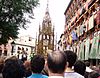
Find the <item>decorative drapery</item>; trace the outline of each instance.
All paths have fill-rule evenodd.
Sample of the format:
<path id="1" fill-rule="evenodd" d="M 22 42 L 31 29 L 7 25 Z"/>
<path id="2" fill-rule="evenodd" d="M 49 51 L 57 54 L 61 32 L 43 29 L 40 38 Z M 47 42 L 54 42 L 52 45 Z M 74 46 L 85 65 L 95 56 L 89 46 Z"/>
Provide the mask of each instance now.
<path id="1" fill-rule="evenodd" d="M 84 42 L 81 42 L 80 47 L 79 58 L 80 60 L 84 60 L 85 59 L 84 54 L 85 56 L 84 51 Z"/>
<path id="2" fill-rule="evenodd" d="M 94 26 L 94 15 L 92 15 L 89 20 L 89 30 L 93 28 Z"/>
<path id="3" fill-rule="evenodd" d="M 89 52 L 90 44 L 89 38 L 87 38 L 85 44 L 85 60 L 88 60 L 89 56 Z"/>
<path id="4" fill-rule="evenodd" d="M 100 43 L 99 42 L 100 36 L 98 35 L 99 36 L 95 36 L 93 39 L 93 40 L 90 52 L 89 58 L 94 59 L 100 59 L 100 55 L 99 52 L 100 54 L 99 49 Z"/>

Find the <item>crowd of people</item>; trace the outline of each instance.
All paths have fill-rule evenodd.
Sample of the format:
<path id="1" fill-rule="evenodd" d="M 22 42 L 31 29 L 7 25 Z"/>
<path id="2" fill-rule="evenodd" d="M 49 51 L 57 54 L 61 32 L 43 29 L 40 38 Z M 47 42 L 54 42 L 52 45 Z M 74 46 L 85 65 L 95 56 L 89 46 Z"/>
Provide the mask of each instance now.
<path id="1" fill-rule="evenodd" d="M 71 51 L 68 50 L 63 52 L 58 50 L 56 51 L 49 52 L 46 58 L 43 57 L 45 56 L 39 55 L 35 55 L 30 59 L 32 60 L 26 60 L 28 59 L 24 60 L 25 61 L 19 59 L 15 56 L 9 57 L 10 58 L 5 58 L 1 57 L 0 60 L 0 78 L 100 78 L 100 73 L 94 70 L 90 69 L 89 64 L 89 62 L 86 62 L 86 63 L 80 60 L 77 60 L 77 56 L 75 52 Z"/>

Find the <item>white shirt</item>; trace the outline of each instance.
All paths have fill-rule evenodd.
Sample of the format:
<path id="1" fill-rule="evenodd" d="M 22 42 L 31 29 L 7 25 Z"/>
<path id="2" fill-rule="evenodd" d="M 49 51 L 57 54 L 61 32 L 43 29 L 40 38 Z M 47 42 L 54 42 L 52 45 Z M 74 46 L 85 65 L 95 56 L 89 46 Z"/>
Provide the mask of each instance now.
<path id="1" fill-rule="evenodd" d="M 88 67 L 86 67 L 86 72 L 92 72 L 93 70 Z"/>

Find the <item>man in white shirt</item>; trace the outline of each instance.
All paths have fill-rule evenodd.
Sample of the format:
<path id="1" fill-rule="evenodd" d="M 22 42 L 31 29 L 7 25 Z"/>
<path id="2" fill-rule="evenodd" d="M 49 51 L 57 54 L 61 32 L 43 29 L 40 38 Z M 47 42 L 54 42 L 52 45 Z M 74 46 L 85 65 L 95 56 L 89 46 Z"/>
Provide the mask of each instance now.
<path id="1" fill-rule="evenodd" d="M 67 65 L 65 70 L 64 77 L 65 78 L 83 78 L 85 77 L 81 75 L 74 71 L 75 70 L 71 68 L 73 67 L 75 62 L 76 62 L 77 57 L 76 53 L 72 52 L 74 51 L 66 50 L 65 53 L 66 56 L 66 60 L 67 64 L 65 65 Z"/>

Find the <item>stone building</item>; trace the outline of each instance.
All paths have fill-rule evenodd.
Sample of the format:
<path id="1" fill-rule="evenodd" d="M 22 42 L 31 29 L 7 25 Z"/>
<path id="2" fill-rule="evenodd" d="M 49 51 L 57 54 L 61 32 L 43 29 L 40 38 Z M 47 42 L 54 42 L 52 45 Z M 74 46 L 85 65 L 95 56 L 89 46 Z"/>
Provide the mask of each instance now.
<path id="1" fill-rule="evenodd" d="M 64 34 L 66 39 L 66 48 L 68 47 L 67 45 L 70 45 L 70 47 L 72 47 L 74 52 L 76 52 L 78 56 L 78 59 L 85 60 L 85 61 L 88 60 L 92 60 L 93 62 L 94 64 L 98 64 L 98 62 L 96 62 L 100 59 L 100 54 L 99 56 L 100 52 L 100 0 L 71 0 L 67 8 L 66 9 L 64 14 L 66 19 L 65 20 L 65 29 Z M 93 60 L 93 59 L 98 60 L 96 61 Z"/>
<path id="2" fill-rule="evenodd" d="M 0 57 L 3 56 L 10 56 L 11 55 L 12 47 L 12 43 L 11 45 L 12 41 L 13 40 L 9 40 L 8 43 L 0 45 Z"/>
<path id="3" fill-rule="evenodd" d="M 35 47 L 35 39 L 31 37 L 28 35 L 26 36 L 22 36 L 15 40 L 13 46 L 12 44 L 12 49 L 11 54 L 14 55 L 18 56 L 19 60 L 20 58 L 21 60 L 22 56 L 27 56 L 27 59 L 30 59 L 31 54 L 34 53 Z"/>

